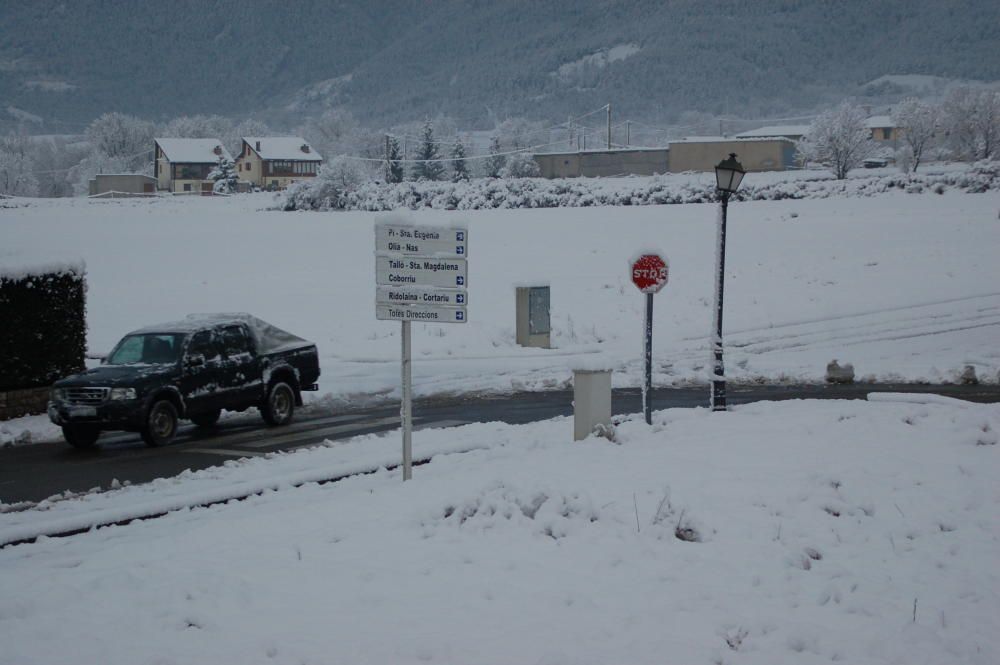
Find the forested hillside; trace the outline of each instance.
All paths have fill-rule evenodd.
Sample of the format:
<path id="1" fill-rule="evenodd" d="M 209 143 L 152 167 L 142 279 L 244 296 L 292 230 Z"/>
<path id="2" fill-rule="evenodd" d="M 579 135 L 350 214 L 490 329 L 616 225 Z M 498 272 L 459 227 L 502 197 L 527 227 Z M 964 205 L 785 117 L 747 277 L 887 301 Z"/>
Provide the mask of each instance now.
<path id="1" fill-rule="evenodd" d="M 340 105 L 372 124 L 389 124 L 422 116 L 451 115 L 466 127 L 487 127 L 506 117 L 562 118 L 612 101 L 622 116 L 672 122 L 684 111 L 761 116 L 813 110 L 828 101 L 873 89 L 860 86 L 886 74 L 920 74 L 983 80 L 1000 80 L 1000 3 L 989 0 L 758 1 L 550 0 L 542 3 L 519 0 L 375 0 L 335 3 L 312 0 L 278 3 L 237 0 L 155 2 L 151 0 L 36 0 L 0 4 L 0 95 L 4 127 L 25 118 L 46 131 L 79 129 L 101 111 L 118 110 L 154 119 L 202 112 L 284 121 Z"/>

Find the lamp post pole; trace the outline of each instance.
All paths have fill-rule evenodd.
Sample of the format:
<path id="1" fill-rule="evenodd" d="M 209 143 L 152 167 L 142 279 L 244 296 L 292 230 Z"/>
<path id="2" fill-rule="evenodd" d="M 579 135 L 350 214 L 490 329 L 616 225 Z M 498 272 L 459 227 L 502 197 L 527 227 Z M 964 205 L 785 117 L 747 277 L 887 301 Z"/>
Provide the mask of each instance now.
<path id="1" fill-rule="evenodd" d="M 711 410 L 716 411 L 726 411 L 726 387 L 723 357 L 723 338 L 722 334 L 723 316 L 725 258 L 727 211 L 728 207 L 729 193 L 721 192 L 721 208 L 719 212 L 717 223 L 716 269 L 715 282 L 714 318 L 712 346 L 714 358 L 711 400 Z"/>
<path id="2" fill-rule="evenodd" d="M 727 407 L 725 374 L 723 358 L 723 311 L 727 214 L 729 199 L 738 189 L 745 174 L 743 167 L 736 159 L 736 155 L 732 153 L 716 166 L 717 192 L 721 203 L 717 220 L 717 232 L 714 319 L 711 341 L 713 355 L 710 404 L 712 411 L 725 411 Z"/>

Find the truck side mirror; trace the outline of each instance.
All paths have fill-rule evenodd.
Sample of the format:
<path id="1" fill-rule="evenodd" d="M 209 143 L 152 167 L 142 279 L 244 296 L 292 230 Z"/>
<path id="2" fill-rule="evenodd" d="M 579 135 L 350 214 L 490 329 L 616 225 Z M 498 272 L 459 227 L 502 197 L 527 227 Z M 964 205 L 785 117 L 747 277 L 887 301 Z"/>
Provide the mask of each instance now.
<path id="1" fill-rule="evenodd" d="M 186 357 L 186 367 L 200 367 L 205 365 L 205 358 L 202 354 L 197 354 Z"/>

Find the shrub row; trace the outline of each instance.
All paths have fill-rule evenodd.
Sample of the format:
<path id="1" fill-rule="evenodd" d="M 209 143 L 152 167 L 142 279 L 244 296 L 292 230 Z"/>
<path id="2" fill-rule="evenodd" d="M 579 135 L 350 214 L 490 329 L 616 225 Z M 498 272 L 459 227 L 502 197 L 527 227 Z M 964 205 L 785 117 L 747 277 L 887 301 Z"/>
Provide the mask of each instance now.
<path id="1" fill-rule="evenodd" d="M 84 266 L 52 266 L 35 270 L 5 271 L 0 267 L 0 350 L 0 390 L 24 389 L 51 385 L 55 380 L 83 369 L 86 346 L 86 286 Z"/>
<path id="2" fill-rule="evenodd" d="M 679 181 L 666 177 L 618 181 L 612 185 L 599 179 L 481 179 L 456 183 L 444 182 L 407 182 L 395 184 L 369 183 L 347 187 L 330 178 L 318 177 L 309 182 L 298 183 L 287 191 L 281 204 L 283 210 L 338 210 L 387 211 L 401 208 L 414 210 L 425 208 L 451 210 L 651 205 L 713 202 L 718 199 L 712 184 Z M 1000 163 L 984 160 L 960 172 L 937 174 L 896 174 L 836 180 L 827 179 L 797 180 L 748 187 L 736 196 L 741 200 L 769 200 L 823 198 L 834 196 L 868 196 L 894 191 L 917 193 L 932 191 L 938 193 L 953 189 L 969 192 L 983 192 L 1000 188 Z"/>

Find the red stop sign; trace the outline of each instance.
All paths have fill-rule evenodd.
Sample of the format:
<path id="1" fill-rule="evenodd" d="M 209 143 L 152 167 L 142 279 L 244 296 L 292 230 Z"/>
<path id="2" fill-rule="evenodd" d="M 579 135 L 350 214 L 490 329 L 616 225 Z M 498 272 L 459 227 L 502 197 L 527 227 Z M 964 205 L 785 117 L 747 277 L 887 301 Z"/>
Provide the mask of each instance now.
<path id="1" fill-rule="evenodd" d="M 631 279 L 640 291 L 647 294 L 654 294 L 660 291 L 666 284 L 668 280 L 668 263 L 665 258 L 657 254 L 643 254 L 631 263 Z"/>

